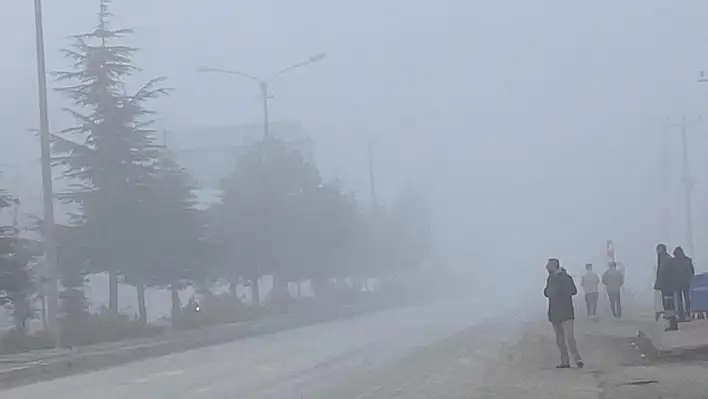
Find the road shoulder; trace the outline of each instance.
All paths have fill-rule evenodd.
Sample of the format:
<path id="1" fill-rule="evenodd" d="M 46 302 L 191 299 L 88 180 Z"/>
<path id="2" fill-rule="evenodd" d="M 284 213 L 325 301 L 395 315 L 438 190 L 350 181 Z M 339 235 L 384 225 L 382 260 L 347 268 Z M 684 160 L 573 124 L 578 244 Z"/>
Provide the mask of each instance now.
<path id="1" fill-rule="evenodd" d="M 576 336 L 586 364 L 585 369 L 559 370 L 554 369 L 558 357 L 551 328 L 540 322 L 535 329 L 527 328 L 516 344 L 508 349 L 496 363 L 490 363 L 486 370 L 486 387 L 480 392 L 472 392 L 469 397 L 479 398 L 524 397 L 577 399 L 593 398 L 632 399 L 707 398 L 708 389 L 708 356 L 695 351 L 673 352 L 673 356 L 661 355 L 654 357 L 642 349 L 639 331 L 647 328 L 653 321 L 650 316 L 636 315 L 628 320 L 615 320 L 609 319 L 593 321 L 579 320 L 576 324 Z M 671 342 L 693 344 L 693 340 L 682 341 L 675 336 Z"/>

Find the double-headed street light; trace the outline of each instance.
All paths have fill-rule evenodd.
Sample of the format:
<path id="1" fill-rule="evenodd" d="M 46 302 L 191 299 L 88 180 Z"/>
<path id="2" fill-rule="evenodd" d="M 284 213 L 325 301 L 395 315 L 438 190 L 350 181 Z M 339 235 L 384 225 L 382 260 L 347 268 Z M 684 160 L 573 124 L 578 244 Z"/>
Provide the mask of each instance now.
<path id="1" fill-rule="evenodd" d="M 269 121 L 269 110 L 268 106 L 269 94 L 269 84 L 273 79 L 282 75 L 294 69 L 302 67 L 323 60 L 326 56 L 323 54 L 317 54 L 302 62 L 297 63 L 282 69 L 275 73 L 264 79 L 240 71 L 215 68 L 203 67 L 198 68 L 197 71 L 201 73 L 211 72 L 242 76 L 258 83 L 261 91 L 263 111 L 263 128 L 264 138 L 269 138 L 270 134 Z"/>

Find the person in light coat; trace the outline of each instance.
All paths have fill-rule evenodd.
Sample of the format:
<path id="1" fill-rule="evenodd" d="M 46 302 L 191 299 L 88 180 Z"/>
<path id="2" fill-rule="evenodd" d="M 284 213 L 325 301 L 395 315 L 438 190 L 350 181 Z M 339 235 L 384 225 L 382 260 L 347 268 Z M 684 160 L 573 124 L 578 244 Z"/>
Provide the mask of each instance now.
<path id="1" fill-rule="evenodd" d="M 598 287 L 600 282 L 599 276 L 593 269 L 593 265 L 589 263 L 585 265 L 586 271 L 581 280 L 581 285 L 585 294 L 586 312 L 587 316 L 590 317 L 596 316 L 599 293 Z"/>

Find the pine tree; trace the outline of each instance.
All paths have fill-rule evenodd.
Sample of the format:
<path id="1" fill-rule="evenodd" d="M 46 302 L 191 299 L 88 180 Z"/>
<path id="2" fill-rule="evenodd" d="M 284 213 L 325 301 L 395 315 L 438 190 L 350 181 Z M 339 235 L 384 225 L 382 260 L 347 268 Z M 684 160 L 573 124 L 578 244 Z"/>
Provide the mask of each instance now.
<path id="1" fill-rule="evenodd" d="M 165 287 L 177 291 L 187 283 L 206 279 L 207 271 L 203 261 L 205 257 L 202 240 L 203 230 L 201 223 L 201 216 L 196 208 L 197 201 L 193 191 L 195 186 L 187 171 L 178 165 L 169 151 L 163 150 L 156 164 L 156 170 L 153 175 L 141 228 L 136 234 L 142 237 L 142 247 L 133 249 L 142 253 L 143 266 L 126 271 L 127 282 L 136 286 L 138 294 L 138 308 L 141 321 L 147 322 L 147 311 L 145 301 L 145 288 L 149 286 Z M 179 305 L 173 302 L 173 307 Z"/>
<path id="2" fill-rule="evenodd" d="M 423 265 L 432 250 L 431 210 L 427 201 L 422 195 L 412 184 L 407 184 L 401 192 L 393 210 L 393 217 L 397 224 L 395 245 L 399 248 L 396 252 L 400 259 L 398 263 L 404 272 L 410 270 L 417 270 Z"/>
<path id="3" fill-rule="evenodd" d="M 60 311 L 63 334 L 72 334 L 76 328 L 79 328 L 89 315 L 89 303 L 83 289 L 85 284 L 88 267 L 88 245 L 91 241 L 86 237 L 80 236 L 87 231 L 81 226 L 76 227 L 58 226 L 58 265 L 63 289 L 59 296 L 60 302 Z"/>
<path id="4" fill-rule="evenodd" d="M 126 79 L 137 70 L 131 58 L 137 49 L 114 43 L 133 32 L 128 29 L 110 29 L 109 24 L 111 15 L 108 10 L 108 0 L 101 0 L 97 26 L 92 32 L 75 36 L 75 44 L 63 53 L 73 61 L 73 70 L 56 73 L 58 82 L 68 84 L 57 89 L 73 101 L 75 110 L 67 110 L 79 123 L 54 136 L 53 148 L 56 164 L 64 168 L 64 178 L 72 180 L 71 190 L 58 196 L 61 200 L 78 206 L 79 211 L 72 216 L 72 223 L 84 231 L 78 235 L 90 241 L 83 243 L 90 273 L 107 272 L 109 276 L 109 310 L 118 312 L 117 282 L 130 268 L 140 267 L 142 254 L 134 250 L 141 244 L 136 241 L 135 230 L 140 224 L 160 149 L 155 143 L 155 132 L 148 117 L 152 112 L 144 106 L 147 101 L 167 94 L 167 90 L 161 87 L 162 79 L 153 79 L 132 94 L 126 94 Z"/>
<path id="5" fill-rule="evenodd" d="M 303 277 L 309 279 L 314 278 L 319 280 L 327 278 L 342 277 L 358 275 L 356 267 L 362 266 L 350 261 L 356 259 L 353 246 L 361 216 L 359 204 L 353 196 L 343 193 L 337 181 L 321 185 L 304 196 L 305 208 L 297 213 L 306 215 L 299 228 L 307 230 L 306 239 L 299 245 L 300 251 L 300 256 L 304 258 L 305 267 Z"/>
<path id="6" fill-rule="evenodd" d="M 285 144 L 274 139 L 268 139 L 255 144 L 238 160 L 233 172 L 222 183 L 222 204 L 219 208 L 219 224 L 218 228 L 224 259 L 232 263 L 227 269 L 227 273 L 232 281 L 240 276 L 251 283 L 254 304 L 258 302 L 258 278 L 266 274 L 272 274 L 274 279 L 273 296 L 276 300 L 287 294 L 287 281 L 301 274 L 293 272 L 293 256 L 298 248 L 298 242 L 306 235 L 301 212 L 303 195 L 316 189 L 320 184 L 319 170 L 303 160 L 297 152 L 289 150 Z"/>
<path id="7" fill-rule="evenodd" d="M 0 225 L 0 305 L 10 310 L 18 332 L 25 334 L 27 327 L 26 322 L 34 316 L 34 310 L 32 304 L 35 291 L 35 286 L 28 265 L 32 258 L 28 251 L 23 248 L 15 226 Z M 12 205 L 17 203 L 17 199 L 8 194 L 5 190 L 0 189 L 0 212 L 8 210 Z"/>

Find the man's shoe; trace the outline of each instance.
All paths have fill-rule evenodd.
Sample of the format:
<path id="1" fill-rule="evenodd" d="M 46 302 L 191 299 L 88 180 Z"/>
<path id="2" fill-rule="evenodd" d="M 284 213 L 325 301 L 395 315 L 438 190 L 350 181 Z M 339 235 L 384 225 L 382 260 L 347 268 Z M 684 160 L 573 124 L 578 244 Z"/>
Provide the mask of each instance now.
<path id="1" fill-rule="evenodd" d="M 562 364 L 555 367 L 558 369 L 567 369 L 571 368 L 570 364 Z"/>
<path id="2" fill-rule="evenodd" d="M 578 361 L 577 364 L 578 368 L 582 369 L 584 366 L 584 362 L 582 361 Z"/>

